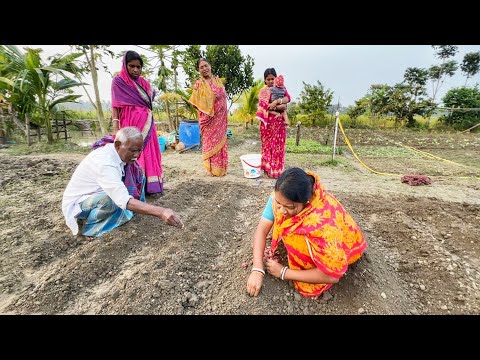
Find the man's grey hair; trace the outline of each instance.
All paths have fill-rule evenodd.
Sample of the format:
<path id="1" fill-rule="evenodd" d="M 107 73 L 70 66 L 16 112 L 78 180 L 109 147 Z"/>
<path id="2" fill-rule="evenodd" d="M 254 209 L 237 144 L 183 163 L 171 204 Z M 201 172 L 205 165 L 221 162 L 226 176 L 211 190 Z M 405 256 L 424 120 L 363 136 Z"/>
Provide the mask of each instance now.
<path id="1" fill-rule="evenodd" d="M 129 140 L 133 138 L 142 140 L 143 142 L 143 137 L 141 132 L 136 127 L 130 126 L 132 127 L 125 127 L 120 129 L 116 134 L 115 141 L 118 141 L 124 144 Z"/>

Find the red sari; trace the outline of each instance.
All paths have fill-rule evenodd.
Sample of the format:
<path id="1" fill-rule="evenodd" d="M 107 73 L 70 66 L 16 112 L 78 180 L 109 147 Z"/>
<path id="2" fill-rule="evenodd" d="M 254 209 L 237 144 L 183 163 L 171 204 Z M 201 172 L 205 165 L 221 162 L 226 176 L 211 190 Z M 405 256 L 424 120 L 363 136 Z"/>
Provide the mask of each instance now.
<path id="1" fill-rule="evenodd" d="M 293 217 L 286 219 L 273 205 L 274 219 L 274 227 L 272 236 L 271 253 L 274 253 L 281 239 L 287 251 L 289 268 L 296 270 L 304 270 L 317 268 L 327 275 L 337 278 L 341 278 L 347 270 L 348 266 L 360 258 L 367 246 L 364 236 L 358 225 L 337 199 L 326 191 L 320 181 L 318 176 L 311 172 L 306 173 L 315 177 L 314 194 L 313 198 L 300 213 Z M 298 281 L 293 281 L 295 288 L 305 297 L 317 297 L 332 286 L 332 284 L 315 284 Z"/>
<path id="2" fill-rule="evenodd" d="M 207 82 L 205 79 L 201 78 L 196 81 L 192 95 L 189 100 L 198 110 L 199 116 L 199 122 L 202 141 L 202 157 L 203 165 L 208 172 L 214 176 L 223 176 L 227 174 L 228 160 L 227 123 L 228 123 L 226 94 L 225 89 L 221 81 L 218 77 L 214 76 L 211 82 Z"/>
<path id="3" fill-rule="evenodd" d="M 261 120 L 260 127 L 260 133 L 262 145 L 262 152 L 261 167 L 267 174 L 270 178 L 278 178 L 284 169 L 286 144 L 286 130 L 287 126 L 284 122 L 283 114 L 268 112 L 268 106 L 271 102 L 271 94 L 268 86 L 264 86 L 259 93 L 259 105 L 256 117 L 257 119 Z M 291 99 L 290 96 L 285 89 L 285 94 L 288 98 L 289 103 Z"/>

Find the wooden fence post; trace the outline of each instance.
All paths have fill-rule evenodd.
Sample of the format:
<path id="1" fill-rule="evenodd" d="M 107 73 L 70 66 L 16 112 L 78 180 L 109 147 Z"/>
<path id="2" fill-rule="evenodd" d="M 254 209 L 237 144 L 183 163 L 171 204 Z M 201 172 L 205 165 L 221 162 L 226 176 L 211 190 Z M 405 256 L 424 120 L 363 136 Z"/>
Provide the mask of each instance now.
<path id="1" fill-rule="evenodd" d="M 68 138 L 67 134 L 67 131 L 65 118 L 65 114 L 64 113 L 62 119 L 63 121 L 63 125 L 65 137 L 65 141 L 66 143 Z"/>
<path id="2" fill-rule="evenodd" d="M 56 114 L 55 116 L 55 123 L 57 135 L 57 141 L 59 138 L 59 132 L 58 119 Z"/>
<path id="3" fill-rule="evenodd" d="M 296 135 L 296 146 L 300 145 L 299 144 L 300 138 L 300 129 L 301 123 L 302 122 L 298 121 L 296 127 L 297 128 Z"/>

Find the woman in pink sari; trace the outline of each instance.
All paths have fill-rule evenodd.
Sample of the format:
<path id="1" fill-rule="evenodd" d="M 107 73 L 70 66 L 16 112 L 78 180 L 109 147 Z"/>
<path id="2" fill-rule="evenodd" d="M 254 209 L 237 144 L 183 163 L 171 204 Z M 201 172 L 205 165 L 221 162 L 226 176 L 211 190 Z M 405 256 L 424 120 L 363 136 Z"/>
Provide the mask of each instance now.
<path id="1" fill-rule="evenodd" d="M 282 110 L 286 111 L 286 104 L 291 101 L 291 97 L 286 89 L 283 97 L 271 102 L 271 95 L 270 88 L 274 85 L 274 81 L 277 75 L 274 68 L 267 68 L 264 73 L 265 86 L 259 91 L 259 103 L 258 110 L 255 117 L 260 120 L 260 130 L 262 146 L 262 152 L 261 167 L 266 173 L 269 178 L 278 178 L 284 169 L 286 142 L 286 130 L 287 126 L 281 113 L 274 110 Z"/>
<path id="2" fill-rule="evenodd" d="M 189 102 L 197 108 L 199 116 L 199 121 L 202 143 L 202 156 L 203 164 L 209 175 L 214 176 L 223 176 L 227 174 L 228 160 L 227 125 L 228 120 L 227 113 L 227 109 L 226 92 L 222 82 L 217 76 L 212 75 L 211 66 L 206 59 L 200 58 L 197 62 L 197 69 L 201 76 L 196 82 L 191 96 Z"/>
<path id="3" fill-rule="evenodd" d="M 154 124 L 154 120 L 152 110 L 155 91 L 146 79 L 141 76 L 143 61 L 138 53 L 134 51 L 127 51 L 124 56 L 121 72 L 113 79 L 111 88 L 112 96 L 112 113 L 113 129 L 115 133 L 121 128 L 132 126 L 137 127 L 142 133 L 144 140 L 143 150 L 137 161 L 144 170 L 146 178 L 146 194 L 159 194 L 163 192 L 163 181 L 161 159 L 161 154 Z"/>

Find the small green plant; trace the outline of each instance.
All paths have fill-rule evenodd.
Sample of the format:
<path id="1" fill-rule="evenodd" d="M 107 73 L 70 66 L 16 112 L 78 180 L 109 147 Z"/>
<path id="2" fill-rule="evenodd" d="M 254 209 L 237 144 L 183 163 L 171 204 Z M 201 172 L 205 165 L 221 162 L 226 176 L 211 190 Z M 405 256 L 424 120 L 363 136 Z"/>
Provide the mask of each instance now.
<path id="1" fill-rule="evenodd" d="M 325 161 L 321 163 L 321 165 L 326 166 L 337 166 L 341 163 L 339 161 L 332 159 Z"/>
<path id="2" fill-rule="evenodd" d="M 315 140 L 305 139 L 300 139 L 298 147 L 295 142 L 296 142 L 294 138 L 287 138 L 286 147 L 286 152 L 293 153 L 308 153 L 327 154 L 331 153 L 332 149 L 331 146 L 326 146 Z"/>

